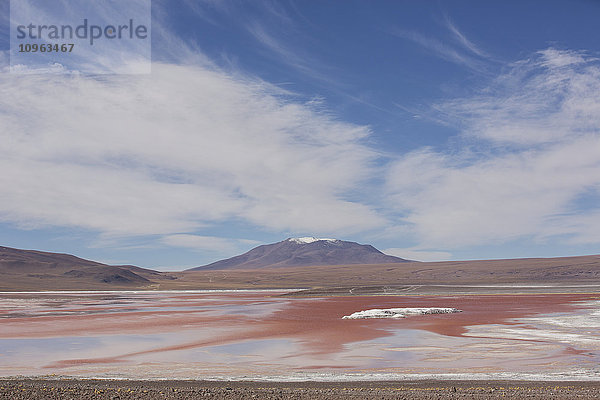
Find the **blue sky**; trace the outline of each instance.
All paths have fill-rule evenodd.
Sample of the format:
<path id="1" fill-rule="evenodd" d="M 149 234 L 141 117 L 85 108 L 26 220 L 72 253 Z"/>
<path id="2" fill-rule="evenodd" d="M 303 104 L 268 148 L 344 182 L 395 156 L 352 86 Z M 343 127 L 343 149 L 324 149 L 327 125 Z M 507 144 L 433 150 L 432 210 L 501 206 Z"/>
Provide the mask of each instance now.
<path id="1" fill-rule="evenodd" d="M 372 244 L 387 253 L 418 260 L 442 260 L 562 256 L 600 253 L 600 44 L 597 27 L 600 1 L 331 1 L 179 1 L 155 0 L 152 4 L 152 71 L 151 75 L 13 74 L 8 72 L 9 29 L 8 1 L 0 0 L 1 23 L 0 169 L 0 245 L 63 252 L 105 262 L 175 270 L 199 265 L 241 253 L 257 245 L 296 236 L 332 237 Z"/>

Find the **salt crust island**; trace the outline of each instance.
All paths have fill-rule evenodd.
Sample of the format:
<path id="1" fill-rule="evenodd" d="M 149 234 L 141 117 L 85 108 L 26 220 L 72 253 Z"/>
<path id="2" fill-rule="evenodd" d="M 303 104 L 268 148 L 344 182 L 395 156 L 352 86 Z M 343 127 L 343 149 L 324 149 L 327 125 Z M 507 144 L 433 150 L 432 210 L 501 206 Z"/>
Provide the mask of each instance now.
<path id="1" fill-rule="evenodd" d="M 372 309 L 356 312 L 350 315 L 344 316 L 341 319 L 356 319 L 379 318 L 393 318 L 395 319 L 404 318 L 408 316 L 438 314 L 448 314 L 461 312 L 463 311 L 453 308 L 391 308 L 389 309 Z"/>

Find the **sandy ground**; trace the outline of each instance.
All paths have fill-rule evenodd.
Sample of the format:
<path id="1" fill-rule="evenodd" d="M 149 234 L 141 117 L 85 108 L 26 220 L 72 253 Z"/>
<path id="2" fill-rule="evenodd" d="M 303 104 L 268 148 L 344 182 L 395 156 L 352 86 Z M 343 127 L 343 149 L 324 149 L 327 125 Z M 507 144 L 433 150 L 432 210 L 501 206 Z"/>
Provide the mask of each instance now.
<path id="1" fill-rule="evenodd" d="M 160 381 L 107 381 L 85 380 L 0 380 L 0 399 L 14 400 L 25 399 L 31 400 L 44 399 L 175 399 L 307 399 L 317 400 L 324 399 L 493 399 L 596 399 L 600 397 L 600 382 L 541 382 L 505 381 L 421 381 L 389 382 L 302 382 L 293 383 L 271 382 Z"/>

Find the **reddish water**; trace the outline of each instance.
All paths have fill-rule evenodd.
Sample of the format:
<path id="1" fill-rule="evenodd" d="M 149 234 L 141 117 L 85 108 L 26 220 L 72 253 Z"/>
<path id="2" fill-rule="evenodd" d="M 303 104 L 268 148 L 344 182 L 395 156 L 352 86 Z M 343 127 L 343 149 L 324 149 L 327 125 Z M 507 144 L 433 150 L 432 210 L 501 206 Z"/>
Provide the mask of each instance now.
<path id="1" fill-rule="evenodd" d="M 188 378 L 214 376 L 292 375 L 296 372 L 375 373 L 383 372 L 406 373 L 551 372 L 561 373 L 598 362 L 595 350 L 600 349 L 600 325 L 591 324 L 584 337 L 569 318 L 577 315 L 593 322 L 598 301 L 595 295 L 480 295 L 451 297 L 435 296 L 369 296 L 317 298 L 284 298 L 272 292 L 228 292 L 224 293 L 163 293 L 0 295 L 0 375 L 38 375 L 51 373 L 82 376 L 164 377 Z M 341 317 L 366 309 L 399 307 L 454 307 L 464 312 L 453 314 L 413 316 L 403 319 L 378 319 L 348 320 Z M 561 323 L 555 325 L 548 315 Z"/>

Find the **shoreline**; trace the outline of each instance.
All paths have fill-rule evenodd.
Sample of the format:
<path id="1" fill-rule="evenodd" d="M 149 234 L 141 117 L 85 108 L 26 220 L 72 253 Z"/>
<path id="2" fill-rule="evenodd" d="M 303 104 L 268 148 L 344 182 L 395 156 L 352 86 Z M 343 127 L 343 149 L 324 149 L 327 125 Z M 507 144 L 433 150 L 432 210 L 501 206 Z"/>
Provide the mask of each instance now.
<path id="1" fill-rule="evenodd" d="M 122 294 L 137 294 L 156 293 L 160 294 L 164 293 L 168 294 L 173 293 L 177 294 L 196 293 L 233 293 L 240 292 L 244 293 L 257 292 L 278 292 L 299 291 L 306 290 L 306 288 L 272 288 L 262 289 L 258 288 L 254 289 L 250 288 L 242 288 L 240 289 L 188 289 L 184 290 L 178 289 L 168 289 L 164 290 L 148 289 L 122 290 L 79 290 L 29 291 L 0 291 L 0 295 L 27 294 Z"/>
<path id="2" fill-rule="evenodd" d="M 52 398 L 119 399 L 190 399 L 194 398 L 231 399 L 257 398 L 264 399 L 373 399 L 435 399 L 442 398 L 461 399 L 490 399 L 511 398 L 546 399 L 551 396 L 562 399 L 596 399 L 600 391 L 600 381 L 591 382 L 569 381 L 538 382 L 515 380 L 487 380 L 483 381 L 463 380 L 441 381 L 437 380 L 401 381 L 359 381 L 325 382 L 303 381 L 296 382 L 228 381 L 155 380 L 151 381 L 128 380 L 62 379 L 0 379 L 0 399 L 47 399 Z"/>
<path id="3" fill-rule="evenodd" d="M 181 377 L 171 376 L 162 377 L 153 375 L 142 376 L 88 375 L 67 375 L 59 374 L 0 376 L 0 382 L 38 381 L 43 382 L 137 382 L 141 383 L 162 382 L 190 383 L 206 382 L 237 383 L 241 384 L 254 383 L 292 385 L 305 383 L 320 384 L 402 383 L 407 382 L 416 384 L 430 382 L 444 383 L 453 382 L 513 382 L 550 384 L 563 382 L 580 383 L 600 383 L 600 374 L 595 375 L 570 373 L 568 371 L 557 373 L 500 372 L 478 373 L 459 373 L 387 373 L 383 372 L 349 373 L 308 373 L 293 375 L 219 375 L 185 376 Z"/>
<path id="4" fill-rule="evenodd" d="M 521 284 L 478 285 L 474 284 L 402 284 L 404 285 L 346 286 L 315 288 L 303 287 L 287 288 L 283 287 L 259 288 L 251 288 L 245 287 L 220 289 L 143 289 L 101 290 L 50 290 L 28 291 L 0 291 L 0 296 L 25 295 L 78 295 L 159 294 L 193 294 L 246 293 L 279 293 L 279 296 L 290 297 L 336 297 L 381 296 L 448 296 L 459 295 L 463 296 L 476 295 L 583 295 L 600 295 L 600 285 L 587 284 L 583 285 L 571 284 Z"/>

